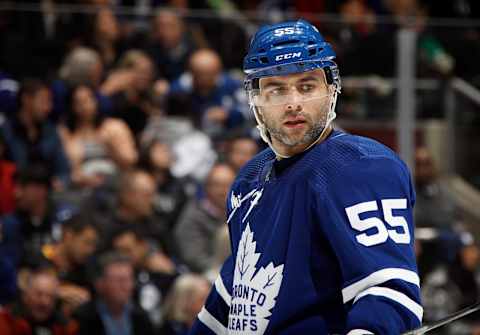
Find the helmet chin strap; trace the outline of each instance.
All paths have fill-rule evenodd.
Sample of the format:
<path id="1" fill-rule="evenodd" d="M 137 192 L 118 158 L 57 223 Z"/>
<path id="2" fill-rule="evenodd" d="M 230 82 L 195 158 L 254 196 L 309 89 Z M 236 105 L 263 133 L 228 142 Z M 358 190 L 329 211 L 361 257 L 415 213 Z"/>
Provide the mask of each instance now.
<path id="1" fill-rule="evenodd" d="M 291 156 L 282 154 L 277 151 L 274 147 L 271 141 L 271 137 L 264 123 L 259 114 L 258 108 L 251 103 L 251 108 L 253 109 L 254 115 L 257 122 L 257 129 L 259 130 L 261 138 L 267 143 L 278 159 L 290 158 Z M 336 118 L 335 108 L 337 99 L 337 96 L 339 91 L 337 87 L 335 87 L 332 95 L 326 123 L 318 137 L 301 152 L 303 152 L 309 149 L 323 139 L 326 132 L 330 127 L 331 122 Z"/>

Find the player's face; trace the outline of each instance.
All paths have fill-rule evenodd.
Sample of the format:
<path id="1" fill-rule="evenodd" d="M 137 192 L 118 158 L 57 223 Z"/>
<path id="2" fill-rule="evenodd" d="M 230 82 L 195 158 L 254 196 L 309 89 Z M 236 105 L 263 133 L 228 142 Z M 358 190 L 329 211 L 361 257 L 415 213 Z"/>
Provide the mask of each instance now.
<path id="1" fill-rule="evenodd" d="M 303 73 L 262 78 L 259 84 L 260 88 L 255 102 L 265 125 L 271 136 L 272 145 L 283 154 L 292 155 L 301 152 L 319 137 L 325 126 L 332 92 L 326 82 L 323 70 L 319 69 Z"/>

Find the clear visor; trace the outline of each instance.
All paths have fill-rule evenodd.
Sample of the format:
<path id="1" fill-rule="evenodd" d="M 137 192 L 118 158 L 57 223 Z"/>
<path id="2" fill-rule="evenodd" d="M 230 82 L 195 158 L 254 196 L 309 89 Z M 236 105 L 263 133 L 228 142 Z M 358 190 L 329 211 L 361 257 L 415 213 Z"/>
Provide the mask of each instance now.
<path id="1" fill-rule="evenodd" d="M 251 102 L 256 106 L 263 107 L 284 105 L 289 103 L 300 102 L 308 102 L 313 100 L 326 99 L 333 95 L 333 88 L 328 85 L 326 79 L 323 69 L 316 69 L 312 71 L 281 76 L 273 76 L 260 78 L 258 88 L 249 90 L 249 97 Z"/>

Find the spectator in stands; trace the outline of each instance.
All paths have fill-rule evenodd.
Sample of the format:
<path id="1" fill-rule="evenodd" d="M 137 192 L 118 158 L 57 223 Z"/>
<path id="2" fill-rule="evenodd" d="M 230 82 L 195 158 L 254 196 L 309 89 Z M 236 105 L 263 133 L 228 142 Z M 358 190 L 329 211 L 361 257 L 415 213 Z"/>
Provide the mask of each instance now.
<path id="1" fill-rule="evenodd" d="M 50 267 L 40 266 L 39 268 L 29 270 L 26 275 L 25 280 L 25 285 L 23 286 L 19 297 L 12 306 L 6 307 L 0 310 L 0 334 L 5 335 L 36 335 L 42 334 L 65 335 L 75 335 L 78 328 L 76 322 L 66 319 L 56 305 L 58 294 L 59 282 L 54 270 Z"/>
<path id="2" fill-rule="evenodd" d="M 99 87 L 101 83 L 104 72 L 104 66 L 99 54 L 93 49 L 85 47 L 76 47 L 68 54 L 59 70 L 59 76 L 65 83 L 69 87 L 82 84 L 88 84 L 95 87 Z"/>
<path id="3" fill-rule="evenodd" d="M 189 71 L 183 74 L 179 79 L 172 83 L 170 93 L 172 95 L 185 95 L 191 102 L 191 110 L 184 111 L 187 116 L 191 118 L 192 122 L 200 129 L 205 132 L 213 138 L 215 138 L 234 128 L 243 125 L 249 111 L 242 85 L 241 83 L 222 71 L 222 63 L 220 57 L 215 51 L 208 49 L 200 49 L 192 54 L 189 60 Z"/>
<path id="4" fill-rule="evenodd" d="M 202 276 L 194 274 L 183 274 L 176 280 L 170 293 L 165 302 L 165 323 L 161 330 L 160 334 L 165 335 L 182 335 L 187 334 L 196 317 L 201 310 L 211 288 L 210 283 Z"/>
<path id="5" fill-rule="evenodd" d="M 402 28 L 415 29 L 418 35 L 419 64 L 423 66 L 418 67 L 420 76 L 431 76 L 435 74 L 448 75 L 454 70 L 455 64 L 455 60 L 444 48 L 441 41 L 437 37 L 435 32 L 427 24 L 429 14 L 424 1 L 417 0 L 403 1 L 386 0 L 385 4 L 398 28 Z"/>
<path id="6" fill-rule="evenodd" d="M 152 21 L 150 42 L 146 49 L 153 59 L 160 74 L 170 81 L 177 79 L 187 68 L 188 59 L 191 54 L 196 48 L 196 44 L 193 39 L 188 30 L 185 23 L 176 11 L 169 9 L 158 9 Z"/>
<path id="7" fill-rule="evenodd" d="M 477 67 L 480 55 L 479 36 L 478 26 L 469 24 L 459 27 L 434 27 L 439 39 L 441 48 L 439 51 L 437 42 L 437 48 L 432 48 L 430 55 L 442 60 L 443 56 L 438 57 L 435 53 L 440 54 L 445 53 L 450 54 L 453 58 L 460 61 L 455 62 L 455 75 L 473 84 L 478 87 L 479 81 Z M 457 19 L 459 23 L 463 20 L 477 20 L 480 16 L 480 2 L 471 0 L 455 0 L 446 2 L 431 0 L 421 0 L 427 6 L 430 16 L 436 18 L 444 18 Z"/>
<path id="8" fill-rule="evenodd" d="M 147 172 L 140 170 L 134 170 L 125 173 L 121 178 L 118 196 L 118 210 L 119 216 L 125 220 L 130 222 L 143 219 L 151 215 L 153 210 L 153 199 L 155 191 L 155 182 L 152 176 Z"/>
<path id="9" fill-rule="evenodd" d="M 428 148 L 424 146 L 419 146 L 415 152 L 415 177 L 416 201 L 414 215 L 416 226 L 421 227 L 451 228 L 457 224 L 460 220 L 460 216 L 455 206 L 453 198 L 449 196 L 449 192 L 445 182 L 438 173 L 432 156 Z"/>
<path id="10" fill-rule="evenodd" d="M 376 16 L 369 6 L 368 1 L 356 0 L 337 1 L 337 10 L 341 19 L 337 27 L 333 31 L 337 48 L 339 51 L 339 56 L 342 63 L 342 73 L 346 74 L 355 75 L 363 73 L 362 68 L 363 64 L 354 58 L 357 57 L 363 57 L 366 52 L 370 53 L 371 48 L 364 50 L 361 45 L 366 41 L 370 41 L 376 29 Z M 368 75 L 373 74 L 369 68 L 366 74 Z M 393 62 L 393 59 L 388 59 L 389 62 Z"/>
<path id="11" fill-rule="evenodd" d="M 92 49 L 84 47 L 76 47 L 65 58 L 59 72 L 59 78 L 53 82 L 52 87 L 54 103 L 51 119 L 55 121 L 64 119 L 67 109 L 67 97 L 71 88 L 80 85 L 87 85 L 93 87 L 99 104 L 98 109 L 101 114 L 109 116 L 112 112 L 112 103 L 108 95 L 108 87 L 103 87 L 102 82 L 104 71 L 104 66 L 98 53 Z M 112 75 L 107 79 L 114 80 L 122 80 L 122 78 L 116 78 Z"/>
<path id="12" fill-rule="evenodd" d="M 118 60 L 124 46 L 122 46 L 122 39 L 119 22 L 112 9 L 107 6 L 103 6 L 92 16 L 91 21 L 88 26 L 85 38 L 85 44 L 98 52 L 107 72 L 111 69 Z"/>
<path id="13" fill-rule="evenodd" d="M 155 67 L 149 55 L 139 50 L 128 50 L 119 61 L 118 68 L 114 71 L 117 73 L 124 73 L 125 77 L 122 82 L 106 80 L 104 87 L 110 86 L 110 94 L 113 100 L 115 109 L 114 115 L 126 122 L 136 137 L 140 134 L 145 127 L 148 120 L 150 111 L 149 107 L 150 99 L 160 99 L 168 91 L 168 82 L 162 79 L 155 81 Z"/>
<path id="14" fill-rule="evenodd" d="M 63 311 L 67 316 L 76 308 L 82 304 L 90 300 L 90 291 L 91 287 L 87 271 L 87 262 L 96 250 L 99 237 L 99 231 L 98 222 L 94 221 L 93 216 L 86 214 L 77 214 L 65 222 L 62 227 L 62 239 L 57 243 L 47 244 L 43 246 L 42 253 L 55 267 L 61 282 L 59 289 L 59 294 L 62 304 Z"/>
<path id="15" fill-rule="evenodd" d="M 209 136 L 194 126 L 190 119 L 183 115 L 181 115 L 184 110 L 189 110 L 189 107 L 185 107 L 183 99 L 180 97 L 168 96 L 165 109 L 170 111 L 168 115 L 161 115 L 151 118 L 141 137 L 141 143 L 145 146 L 157 139 L 164 143 L 169 145 L 174 157 L 170 170 L 174 177 L 186 180 L 194 180 L 198 182 L 203 182 L 211 168 L 217 159 L 217 153 Z M 173 111 L 177 111 L 179 113 L 174 115 Z M 195 151 L 195 155 L 191 154 Z"/>
<path id="16" fill-rule="evenodd" d="M 230 187 L 235 177 L 235 173 L 231 167 L 225 164 L 217 164 L 211 170 L 207 178 L 205 185 L 205 198 L 191 200 L 180 217 L 175 229 L 175 238 L 180 259 L 193 271 L 198 272 L 203 272 L 210 268 L 214 251 L 214 242 L 216 233 L 219 227 L 225 224 L 225 210 L 227 195 Z"/>
<path id="17" fill-rule="evenodd" d="M 373 10 L 369 7 L 367 1 L 357 0 L 347 0 L 339 2 L 339 13 L 342 19 L 342 23 L 345 24 L 345 28 L 350 28 L 350 35 L 357 35 L 357 37 L 366 36 L 375 30 L 375 14 Z M 345 30 L 342 34 L 348 34 Z"/>
<path id="18" fill-rule="evenodd" d="M 45 83 L 39 80 L 30 79 L 23 82 L 18 96 L 19 105 L 18 111 L 4 122 L 1 126 L 0 130 L 3 134 L 5 142 L 8 152 L 11 156 L 11 160 L 15 162 L 19 168 L 27 167 L 35 162 L 40 162 L 48 165 L 54 177 L 53 185 L 56 190 L 61 189 L 68 185 L 70 178 L 70 167 L 61 142 L 56 129 L 47 119 L 48 115 L 51 111 L 52 103 L 51 91 Z"/>
<path id="19" fill-rule="evenodd" d="M 435 269 L 423 280 L 422 289 L 422 300 L 425 311 L 425 321 L 436 321 L 464 308 L 468 307 L 476 303 L 480 297 L 479 284 L 477 278 L 477 274 L 480 257 L 480 250 L 476 244 L 472 234 L 466 231 L 461 232 L 454 232 L 455 246 L 456 251 L 455 256 L 452 262 L 440 265 Z M 477 334 L 480 330 L 480 318 L 475 314 L 447 326 L 448 334 Z"/>
<path id="20" fill-rule="evenodd" d="M 144 227 L 138 226 L 134 226 L 120 227 L 114 234 L 112 240 L 113 247 L 118 251 L 128 256 L 132 261 L 137 270 L 150 272 L 154 273 L 173 274 L 176 272 L 175 265 L 163 251 L 159 249 L 156 245 L 152 244 Z"/>
<path id="21" fill-rule="evenodd" d="M 349 76 L 374 75 L 386 76 L 390 77 L 395 75 L 395 39 L 392 39 L 393 32 L 387 29 L 390 25 L 381 24 L 377 25 L 377 19 L 374 11 L 372 7 L 377 4 L 370 1 L 355 0 L 334 1 L 334 9 L 339 13 L 340 19 L 337 23 L 330 27 L 332 36 L 328 39 L 332 39 L 338 51 L 339 61 L 342 65 L 342 73 Z M 375 49 L 377 45 L 382 45 L 382 48 Z M 378 1 L 382 6 L 385 1 Z M 376 49 L 376 53 L 371 51 Z"/>
<path id="22" fill-rule="evenodd" d="M 174 159 L 170 146 L 166 143 L 158 139 L 154 139 L 145 149 L 141 157 L 140 162 L 141 167 L 150 173 L 155 179 L 157 187 L 153 206 L 156 213 L 167 225 L 170 232 L 173 229 L 184 206 L 188 199 L 189 195 L 187 192 L 188 184 L 185 180 L 173 177 L 171 169 Z"/>
<path id="23" fill-rule="evenodd" d="M 257 142 L 252 138 L 248 136 L 238 136 L 228 141 L 226 151 L 225 153 L 226 157 L 226 162 L 233 168 L 236 174 L 251 158 L 253 158 L 258 151 L 259 150 Z"/>
<path id="24" fill-rule="evenodd" d="M 135 284 L 133 265 L 129 258 L 120 254 L 112 253 L 100 255 L 98 262 L 98 268 L 95 272 L 94 282 L 96 295 L 94 300 L 80 307 L 75 314 L 75 318 L 79 324 L 79 330 L 78 335 L 105 335 L 132 334 L 153 335 L 154 331 L 153 326 L 146 312 L 139 307 L 134 305 L 132 301 Z"/>
<path id="25" fill-rule="evenodd" d="M 13 211 L 15 207 L 14 190 L 14 178 L 16 170 L 15 164 L 5 159 L 6 155 L 6 148 L 4 139 L 2 134 L 0 131 L 0 195 L 0 216 Z"/>
<path id="26" fill-rule="evenodd" d="M 150 319 L 157 325 L 160 323 L 162 314 L 161 310 L 164 299 L 177 275 L 176 266 L 168 256 L 153 243 L 148 240 L 148 236 L 142 227 L 137 226 L 123 227 L 115 233 L 112 242 L 114 250 L 126 255 L 131 259 L 135 269 L 136 277 L 136 288 L 135 299 L 136 303 L 149 313 Z"/>
<path id="27" fill-rule="evenodd" d="M 138 225 L 144 228 L 157 246 L 169 254 L 171 249 L 171 242 L 167 232 L 167 225 L 159 217 L 155 215 L 153 205 L 156 189 L 155 179 L 147 172 L 143 170 L 135 169 L 124 172 L 120 177 L 118 189 L 115 195 L 115 200 L 111 206 L 107 208 L 105 212 L 99 212 L 105 222 L 102 223 L 104 235 L 103 241 L 108 243 L 117 229 L 124 227 Z"/>
<path id="28" fill-rule="evenodd" d="M 48 243 L 58 240 L 61 234 L 61 227 L 66 217 L 71 213 L 69 208 L 58 205 L 53 203 L 50 198 L 51 187 L 50 174 L 45 166 L 41 165 L 32 165 L 20 171 L 16 178 L 15 184 L 16 206 L 15 211 L 0 218 L 2 225 L 2 238 L 0 242 L 0 257 L 4 257 L 11 260 L 16 267 L 24 260 L 28 259 L 29 256 L 40 253 L 42 246 Z"/>
<path id="29" fill-rule="evenodd" d="M 113 175 L 119 170 L 127 169 L 137 161 L 137 155 L 134 138 L 128 127 L 122 120 L 106 117 L 98 111 L 98 103 L 93 89 L 86 85 L 80 85 L 72 88 L 71 93 L 67 99 L 68 112 L 64 124 L 59 127 L 59 132 L 68 157 L 72 166 L 72 181 L 76 187 L 93 187 L 98 186 L 104 182 L 104 178 Z"/>

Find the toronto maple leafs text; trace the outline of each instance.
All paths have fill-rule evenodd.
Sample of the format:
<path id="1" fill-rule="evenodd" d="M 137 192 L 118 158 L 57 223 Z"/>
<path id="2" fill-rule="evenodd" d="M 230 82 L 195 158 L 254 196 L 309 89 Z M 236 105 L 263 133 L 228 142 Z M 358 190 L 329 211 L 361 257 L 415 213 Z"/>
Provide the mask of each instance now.
<path id="1" fill-rule="evenodd" d="M 228 326 L 230 330 L 245 331 L 245 330 L 256 331 L 258 327 L 256 319 L 257 314 L 256 310 L 257 306 L 262 307 L 266 300 L 266 295 L 255 288 L 240 284 L 234 286 L 232 291 L 233 297 L 233 301 L 230 307 L 229 320 L 229 324 Z M 235 298 L 240 299 L 240 303 L 235 303 Z"/>

